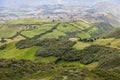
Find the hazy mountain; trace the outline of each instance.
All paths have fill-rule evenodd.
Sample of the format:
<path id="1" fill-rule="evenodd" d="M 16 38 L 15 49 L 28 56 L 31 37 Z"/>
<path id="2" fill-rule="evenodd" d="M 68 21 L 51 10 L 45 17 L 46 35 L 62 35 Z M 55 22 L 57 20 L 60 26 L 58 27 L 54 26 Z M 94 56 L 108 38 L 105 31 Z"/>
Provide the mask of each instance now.
<path id="1" fill-rule="evenodd" d="M 106 1 L 97 3 L 94 5 L 89 9 L 86 11 L 88 12 L 86 16 L 87 16 L 87 19 L 85 20 L 90 20 L 91 18 L 91 22 L 93 18 L 94 19 L 98 21 L 101 21 L 108 22 L 116 26 L 119 26 L 120 24 L 120 12 L 119 14 L 120 10 L 120 6 L 116 4 L 119 4 L 115 2 L 113 3 Z"/>
<path id="2" fill-rule="evenodd" d="M 0 0 L 0 11 L 1 9 L 0 16 L 0 21 L 4 21 L 13 19 L 17 19 L 22 17 L 23 18 L 29 18 L 33 17 L 34 18 L 38 18 L 47 19 L 48 15 L 50 20 L 55 18 L 56 20 L 60 19 L 73 20 L 85 20 L 89 22 L 99 22 L 97 21 L 103 22 L 107 22 L 112 24 L 116 26 L 119 26 L 120 24 L 120 5 L 119 7 L 120 1 L 118 0 Z"/>
<path id="3" fill-rule="evenodd" d="M 118 15 L 120 15 L 119 11 L 120 13 L 120 5 L 116 4 L 118 3 L 105 2 L 100 2 L 98 3 L 93 6 L 92 7 L 93 11 L 96 12 L 96 11 L 99 12 L 106 12 Z M 117 5 L 117 6 L 116 7 L 116 5 Z"/>

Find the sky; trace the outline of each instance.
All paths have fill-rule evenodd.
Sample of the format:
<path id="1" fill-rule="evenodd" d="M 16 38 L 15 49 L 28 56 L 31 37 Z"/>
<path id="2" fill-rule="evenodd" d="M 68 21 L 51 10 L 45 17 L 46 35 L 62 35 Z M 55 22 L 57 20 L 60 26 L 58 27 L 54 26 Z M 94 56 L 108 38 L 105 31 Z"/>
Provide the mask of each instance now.
<path id="1" fill-rule="evenodd" d="M 112 3 L 119 3 L 120 5 L 120 0 L 0 0 L 0 6 L 10 6 L 8 7 L 12 6 L 10 7 L 14 6 L 12 7 L 25 5 L 32 6 L 36 6 L 44 4 L 73 4 L 77 5 L 75 4 L 86 5 L 94 5 L 94 4 L 99 2 L 108 1 Z"/>

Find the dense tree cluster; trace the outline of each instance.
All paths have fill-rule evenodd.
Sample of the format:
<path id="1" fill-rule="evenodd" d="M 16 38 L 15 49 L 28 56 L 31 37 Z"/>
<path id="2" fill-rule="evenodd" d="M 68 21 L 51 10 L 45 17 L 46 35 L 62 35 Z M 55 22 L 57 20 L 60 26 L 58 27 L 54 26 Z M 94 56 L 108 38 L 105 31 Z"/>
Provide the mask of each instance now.
<path id="1" fill-rule="evenodd" d="M 28 39 L 19 41 L 16 45 L 16 47 L 20 49 L 27 48 L 34 46 L 38 46 L 42 47 L 40 49 L 36 51 L 35 56 L 41 56 L 46 57 L 53 56 L 57 57 L 57 61 L 55 63 L 60 60 L 69 61 L 79 61 L 84 64 L 89 64 L 93 62 L 99 62 L 99 67 L 102 68 L 107 69 L 111 68 L 115 68 L 116 66 L 120 66 L 120 51 L 117 49 L 112 48 L 98 45 L 92 45 L 82 50 L 77 50 L 73 48 L 73 46 L 75 43 L 76 42 L 68 41 L 62 41 L 58 39 L 54 39 L 55 38 L 51 39 L 47 39 L 39 40 Z M 114 66 L 109 66 L 112 65 Z M 116 72 L 116 69 L 115 70 Z"/>
<path id="2" fill-rule="evenodd" d="M 101 37 L 89 38 L 82 38 L 78 37 L 79 39 L 79 41 L 86 42 L 93 42 L 98 39 L 107 39 L 105 37 Z"/>
<path id="3" fill-rule="evenodd" d="M 6 60 L 4 59 L 0 59 L 0 80 L 27 80 L 23 78 L 25 77 L 23 76 L 29 77 L 31 76 L 27 76 L 33 74 L 38 71 L 40 71 L 42 73 L 44 71 L 46 71 L 54 69 L 55 65 L 42 63 L 36 63 L 31 61 L 23 60 L 18 60 L 10 59 Z"/>
<path id="4" fill-rule="evenodd" d="M 51 45 L 45 47 L 41 49 L 36 52 L 36 56 L 41 56 L 46 57 L 51 56 L 55 56 L 59 59 L 57 60 L 72 61 L 79 61 L 84 64 L 89 64 L 93 62 L 97 62 L 95 61 L 99 62 L 99 67 L 102 68 L 107 69 L 112 68 L 116 68 L 116 66 L 120 66 L 120 60 L 119 60 L 120 58 L 119 53 L 120 55 L 120 51 L 116 49 L 108 47 L 96 45 L 92 45 L 82 50 L 77 50 L 73 48 L 72 49 L 73 43 L 65 44 L 64 42 L 60 43 L 62 44 L 56 43 L 55 44 L 51 46 Z M 110 57 L 112 58 L 109 58 Z M 111 65 L 113 66 L 110 66 Z"/>
<path id="5" fill-rule="evenodd" d="M 76 66 L 70 65 L 72 66 L 59 65 L 52 63 L 44 63 L 36 62 L 27 60 L 23 60 L 7 59 L 0 59 L 0 80 L 29 80 L 33 79 L 36 80 L 47 79 L 45 78 L 49 77 L 49 80 L 65 80 L 63 79 L 68 80 L 85 80 L 86 78 L 98 80 L 120 80 L 120 78 L 119 74 L 109 71 L 101 69 L 99 69 L 97 68 L 91 71 L 90 72 L 87 68 L 83 68 L 85 69 Z"/>
<path id="6" fill-rule="evenodd" d="M 16 43 L 16 48 L 21 49 L 28 48 L 34 46 L 37 42 L 37 41 L 30 39 L 26 39 L 24 40 L 20 40 L 20 41 Z"/>
<path id="7" fill-rule="evenodd" d="M 39 46 L 48 47 L 49 45 L 53 45 L 57 43 L 58 43 L 59 40 L 54 38 L 50 39 L 46 39 L 48 38 L 41 40 L 27 39 L 21 40 L 16 43 L 16 48 L 21 49 L 28 48 L 34 46 Z"/>
<path id="8" fill-rule="evenodd" d="M 46 43 L 44 44 L 43 49 L 41 49 L 36 52 L 36 56 L 44 56 L 44 57 L 47 57 L 47 56 L 56 56 L 56 57 L 60 57 L 65 54 L 66 52 L 72 49 L 72 47 L 75 44 L 75 42 L 71 42 L 71 41 L 57 41 L 57 42 L 48 42 L 49 45 L 47 45 Z M 45 46 L 46 44 L 47 46 Z M 45 47 L 44 47 L 45 46 Z"/>
<path id="9" fill-rule="evenodd" d="M 97 39 L 89 38 L 82 38 L 84 39 L 80 38 L 79 41 L 88 42 L 93 42 L 95 40 Z"/>
<path id="10" fill-rule="evenodd" d="M 100 77 L 101 77 L 105 80 L 120 80 L 120 75 L 113 72 L 101 69 L 96 69 L 92 71 L 94 73 Z"/>

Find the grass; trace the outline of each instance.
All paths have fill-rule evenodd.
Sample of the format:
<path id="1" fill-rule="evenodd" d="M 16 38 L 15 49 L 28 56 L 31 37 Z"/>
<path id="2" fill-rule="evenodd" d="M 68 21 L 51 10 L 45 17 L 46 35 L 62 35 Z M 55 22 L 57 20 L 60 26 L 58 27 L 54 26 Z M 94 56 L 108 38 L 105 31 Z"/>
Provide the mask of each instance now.
<path id="1" fill-rule="evenodd" d="M 13 39 L 4 39 L 8 42 L 2 43 L 0 41 L 0 46 L 6 44 L 19 41 L 20 40 L 25 39 L 25 38 L 21 36 L 18 36 Z"/>
<path id="2" fill-rule="evenodd" d="M 67 24 L 67 23 L 63 23 L 62 24 L 58 26 L 58 28 L 57 28 L 60 31 L 64 32 L 64 33 L 69 33 L 70 32 L 76 33 L 75 36 L 81 37 L 81 38 L 88 38 L 91 37 L 88 33 L 85 33 L 85 32 L 81 31 L 81 29 L 80 28 L 83 28 L 76 25 L 72 26 L 73 25 Z M 73 24 L 73 23 L 70 23 Z M 76 27 L 75 26 L 76 26 Z M 77 33 L 76 32 L 77 32 Z"/>
<path id="3" fill-rule="evenodd" d="M 120 44 L 119 46 L 120 42 L 120 39 L 117 39 L 113 40 L 111 43 L 110 41 L 110 46 L 112 46 L 120 49 Z"/>
<path id="4" fill-rule="evenodd" d="M 19 59 L 32 60 L 33 60 L 41 62 L 46 62 L 47 63 L 55 61 L 57 58 L 53 56 L 49 57 L 35 57 L 35 52 L 41 47 L 32 46 L 34 47 L 24 49 L 20 49 L 20 50 L 15 48 L 15 42 L 12 42 L 7 44 L 5 49 L 4 50 L 0 50 L 0 58 L 8 59 L 12 58 Z"/>
<path id="5" fill-rule="evenodd" d="M 113 38 L 109 38 L 107 39 L 100 39 L 96 40 L 93 44 L 104 45 L 106 45 L 110 43 L 115 39 Z"/>
<path id="6" fill-rule="evenodd" d="M 8 27 L 6 24 L 4 27 L 3 25 L 0 29 L 0 38 L 6 38 L 11 37 L 16 34 L 16 32 L 20 31 L 21 30 L 17 27 Z"/>
<path id="7" fill-rule="evenodd" d="M 81 21 L 77 22 L 75 22 L 76 26 L 77 24 L 78 26 L 83 28 L 84 29 L 91 27 L 91 25 L 85 22 Z"/>
<path id="8" fill-rule="evenodd" d="M 35 46 L 28 48 L 22 49 L 20 50 L 15 48 L 15 45 L 18 40 L 23 39 L 21 36 L 20 36 L 16 37 L 16 38 L 12 40 L 8 39 L 6 40 L 8 41 L 5 49 L 4 50 L 0 50 L 0 58 L 4 58 L 7 59 L 11 58 L 20 59 L 30 60 L 40 62 L 44 62 L 49 63 L 53 62 L 57 60 L 57 58 L 53 56 L 47 57 L 35 57 L 35 53 L 40 47 Z M 53 32 L 43 35 L 40 39 L 47 38 L 58 38 L 60 36 L 64 36 L 68 35 L 65 33 L 70 32 L 74 32 L 81 31 L 83 29 L 89 28 L 90 26 L 89 24 L 82 22 L 80 22 L 73 25 L 77 26 L 79 23 L 80 27 L 79 25 L 77 29 L 76 27 L 70 25 L 66 23 L 61 23 L 63 24 L 59 25 L 57 29 L 53 30 Z M 90 71 L 94 70 L 98 65 L 98 62 L 94 62 L 90 64 L 86 65 L 80 63 L 80 61 L 66 62 L 68 61 L 60 61 L 56 64 L 59 66 L 59 65 L 61 66 L 68 65 L 66 66 L 71 66 L 73 65 L 79 67 L 83 69 L 87 69 L 86 68 L 89 70 L 88 73 L 84 75 L 86 75 L 88 76 L 84 79 L 87 80 L 104 80 L 103 78 L 99 77 L 98 76 L 94 74 L 89 72 Z M 96 41 L 92 42 L 81 42 L 79 41 L 72 47 L 79 50 L 85 49 L 84 48 L 94 44 L 102 45 L 118 48 L 120 48 L 119 43 L 120 45 L 120 39 L 110 38 L 108 39 L 97 39 Z M 33 36 L 41 33 L 50 29 L 54 25 L 52 24 L 44 24 L 43 26 L 38 28 L 38 29 L 27 31 L 22 32 L 22 34 L 23 34 L 29 37 L 33 37 Z M 2 34 L 0 36 L 8 37 L 14 34 L 15 34 L 16 31 L 20 29 L 17 28 L 12 30 L 12 28 L 10 28 L 10 31 L 8 27 L 6 27 L 3 29 L 1 28 L 0 30 Z M 48 72 L 50 71 L 48 71 L 41 73 L 40 71 L 40 75 L 42 75 L 43 80 L 49 80 L 51 76 L 52 77 L 55 76 L 56 72 L 55 74 L 54 71 Z M 91 28 L 88 33 L 82 32 L 75 34 L 78 36 L 82 38 L 87 38 L 92 37 L 88 34 L 91 33 L 97 30 L 96 28 Z M 20 21 L 14 23 L 24 23 L 24 19 L 22 22 L 22 20 Z M 32 21 L 33 20 L 28 20 L 27 24 L 28 23 Z M 37 21 L 37 20 L 32 23 L 36 22 L 40 22 L 39 21 L 39 20 Z M 15 22 L 13 21 L 14 22 L 8 22 L 12 24 Z M 59 70 L 65 69 L 64 67 Z M 57 72 L 57 67 L 55 69 Z M 80 31 L 78 28 L 81 28 Z M 2 32 L 6 32 L 5 34 Z M 0 44 L 1 46 L 1 42 Z M 47 78 L 44 78 L 45 77 Z"/>
<path id="9" fill-rule="evenodd" d="M 69 62 L 67 61 L 60 61 L 56 64 L 61 65 L 65 65 L 70 66 L 71 65 L 78 66 L 82 68 L 86 68 L 90 70 L 91 70 L 95 69 L 98 65 L 98 62 L 94 62 L 90 64 L 86 65 L 82 64 L 78 61 Z"/>
<path id="10" fill-rule="evenodd" d="M 40 34 L 47 31 L 51 29 L 55 24 L 45 24 L 41 26 L 40 25 L 38 29 L 32 30 L 24 31 L 20 34 L 22 34 L 26 36 L 31 38 L 36 35 Z"/>
<path id="11" fill-rule="evenodd" d="M 85 80 L 104 80 L 104 79 L 94 74 L 88 74 L 89 77 L 86 77 Z"/>
<path id="12" fill-rule="evenodd" d="M 79 25 L 75 23 L 69 23 L 72 25 L 81 30 L 85 29 L 84 28 L 84 27 Z"/>
<path id="13" fill-rule="evenodd" d="M 79 61 L 67 62 L 69 61 L 61 61 L 56 64 L 61 65 L 69 65 L 67 66 L 73 65 L 81 67 L 84 67 L 85 65 L 80 63 Z"/>
<path id="14" fill-rule="evenodd" d="M 86 33 L 90 34 L 95 32 L 99 29 L 95 27 L 92 28 Z"/>
<path id="15" fill-rule="evenodd" d="M 87 69 L 92 70 L 94 69 L 98 66 L 98 62 L 94 62 L 85 66 Z"/>
<path id="16" fill-rule="evenodd" d="M 26 38 L 22 37 L 23 36 L 17 36 L 13 39 L 5 39 L 7 42 L 4 44 L 12 43 L 10 42 L 15 42 Z"/>
<path id="17" fill-rule="evenodd" d="M 73 26 L 70 25 L 65 23 L 63 23 L 59 25 L 57 29 L 65 33 L 68 32 L 70 32 L 81 31 L 79 30 Z"/>
<path id="18" fill-rule="evenodd" d="M 79 29 L 67 23 L 62 23 L 57 27 L 58 28 L 53 31 L 54 32 L 48 33 L 46 34 L 41 37 L 40 39 L 47 38 L 59 38 L 59 36 L 66 36 L 67 34 L 67 33 L 71 32 L 75 33 L 73 32 L 79 32 L 74 35 L 82 38 L 87 38 L 92 37 L 87 33 L 83 32 Z M 40 34 L 46 31 L 51 29 L 53 25 L 54 27 L 55 23 L 52 24 L 47 24 L 41 25 L 43 26 L 38 28 L 40 29 L 31 30 L 27 31 L 23 31 L 22 34 L 26 36 L 31 38 L 32 37 L 35 35 Z"/>
<path id="19" fill-rule="evenodd" d="M 37 23 L 50 22 L 50 21 L 46 21 L 46 20 L 32 19 L 32 18 L 30 19 L 11 20 L 11 21 L 8 21 L 2 24 L 0 24 L 0 38 L 4 37 L 3 38 L 8 38 L 11 37 L 16 34 L 16 32 L 19 32 L 21 29 L 23 29 L 25 26 L 21 26 L 20 27 L 17 24 L 37 24 Z M 32 34 L 29 31 L 25 33 L 25 32 L 23 32 L 24 34 L 29 36 L 30 35 L 31 38 L 32 34 L 37 34 L 35 33 L 36 31 L 33 31 L 33 33 Z M 13 24 L 16 24 L 16 25 L 13 25 Z M 31 34 L 31 35 L 30 34 Z"/>
<path id="20" fill-rule="evenodd" d="M 83 42 L 79 41 L 72 47 L 78 50 L 82 50 L 86 47 L 88 47 L 88 46 L 97 44 L 98 45 L 102 45 L 114 48 L 120 49 L 120 44 L 119 46 L 120 42 L 120 39 L 110 38 L 106 39 L 97 39 L 96 41 L 92 42 Z"/>
<path id="21" fill-rule="evenodd" d="M 35 59 L 34 54 L 39 48 L 40 47 L 34 47 L 23 49 L 20 50 L 15 48 L 15 43 L 16 42 L 10 43 L 6 45 L 6 49 L 0 51 L 0 58 L 10 59 L 9 58 L 21 59 L 34 60 Z"/>
<path id="22" fill-rule="evenodd" d="M 25 19 L 13 20 L 7 21 L 6 24 L 25 24 L 23 23 L 27 24 L 38 23 L 49 22 L 51 21 L 46 20 L 42 20 L 38 19 L 28 18 L 29 19 Z"/>
<path id="23" fill-rule="evenodd" d="M 36 56 L 35 61 L 44 62 L 48 62 L 46 63 L 52 62 L 57 60 L 57 58 L 53 56 L 49 57 L 37 57 Z"/>
<path id="24" fill-rule="evenodd" d="M 82 30 L 78 28 L 80 28 L 85 29 L 82 27 L 87 26 L 88 26 L 87 23 L 85 23 L 81 22 L 82 25 L 84 25 L 84 26 L 80 26 L 73 23 L 70 23 L 76 25 L 74 26 L 73 26 L 68 23 L 62 23 L 58 26 L 56 30 L 50 33 L 46 34 L 43 38 L 45 37 L 46 39 L 46 37 L 51 38 L 49 37 L 54 38 L 58 38 L 60 36 L 64 36 L 68 33 L 73 32 L 73 33 L 78 32 L 75 36 L 77 36 L 83 38 L 89 38 L 90 36 L 89 34 L 81 31 Z M 9 24 L 7 25 L 6 26 L 1 28 L 0 31 L 0 35 L 1 33 L 0 37 L 3 38 L 1 37 L 7 38 L 12 36 L 16 34 L 16 32 L 18 32 L 25 27 L 26 26 L 21 27 L 21 28 L 20 30 L 20 27 L 16 26 L 17 27 L 7 27 L 10 26 L 12 24 L 22 24 L 27 23 L 27 24 L 31 23 L 29 24 L 35 23 L 33 24 L 37 23 L 42 22 L 40 23 L 46 22 L 48 21 L 43 21 L 36 19 L 22 19 L 20 20 L 15 20 L 6 22 L 5 24 Z M 31 38 L 36 35 L 40 34 L 51 29 L 56 23 L 52 23 L 52 22 L 49 24 L 44 24 L 41 26 L 38 25 L 38 29 L 30 30 L 23 31 L 20 33 L 26 36 Z M 5 32 L 7 33 L 4 33 Z"/>
<path id="25" fill-rule="evenodd" d="M 52 32 L 44 35 L 39 39 L 50 38 L 57 38 L 58 40 L 59 36 L 66 36 L 66 34 L 60 31 L 56 30 L 55 30 Z"/>
<path id="26" fill-rule="evenodd" d="M 88 33 L 82 32 L 80 32 L 75 35 L 82 38 L 90 38 L 91 37 Z"/>
<path id="27" fill-rule="evenodd" d="M 78 42 L 72 47 L 78 50 L 81 50 L 85 48 L 86 47 L 90 46 L 90 44 L 89 43 L 81 42 L 80 41 Z"/>

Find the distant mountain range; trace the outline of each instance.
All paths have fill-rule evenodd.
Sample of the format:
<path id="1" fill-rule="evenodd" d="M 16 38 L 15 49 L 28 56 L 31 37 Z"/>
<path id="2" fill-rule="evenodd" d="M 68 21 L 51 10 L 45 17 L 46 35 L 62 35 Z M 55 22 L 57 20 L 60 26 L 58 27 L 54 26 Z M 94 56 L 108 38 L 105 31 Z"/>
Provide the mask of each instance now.
<path id="1" fill-rule="evenodd" d="M 35 0 L 37 1 L 29 0 L 4 0 L 6 1 L 0 0 L 0 21 L 2 22 L 8 20 L 23 18 L 33 18 L 48 19 L 63 20 L 63 19 L 68 21 L 69 20 L 83 20 L 88 21 L 92 23 L 97 22 L 105 22 L 110 23 L 115 26 L 119 26 L 120 24 L 120 0 L 100 0 L 102 1 L 96 0 Z"/>

